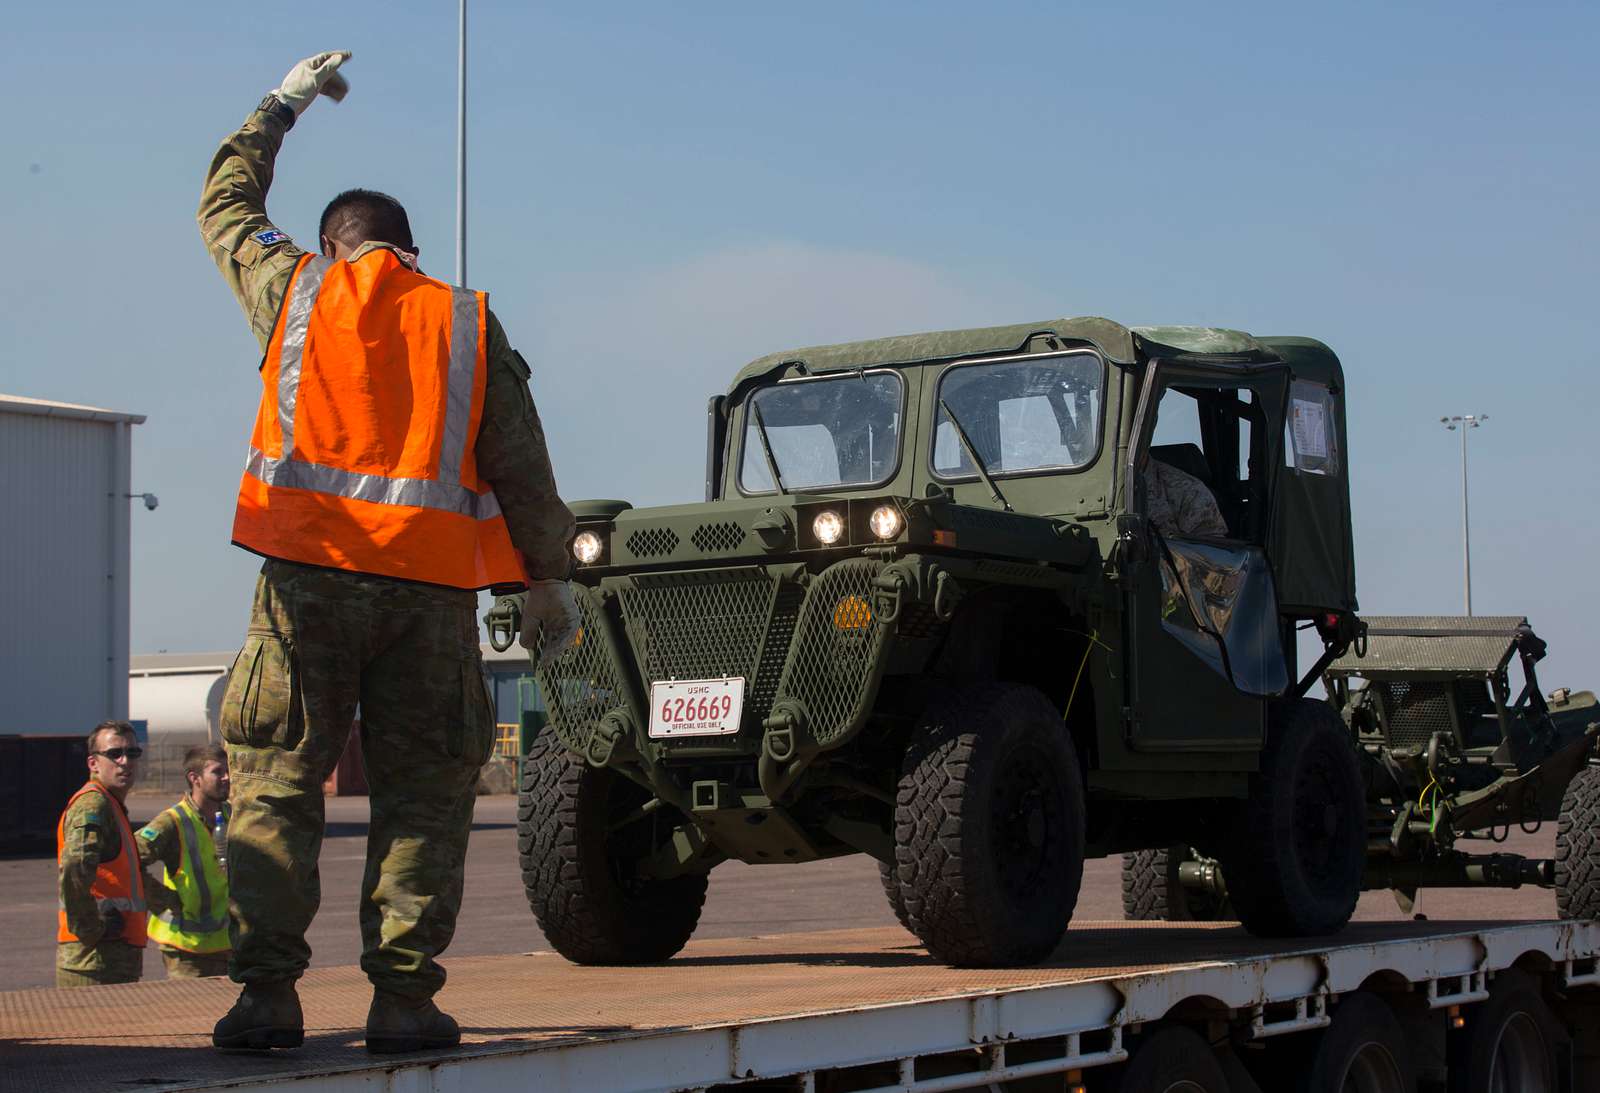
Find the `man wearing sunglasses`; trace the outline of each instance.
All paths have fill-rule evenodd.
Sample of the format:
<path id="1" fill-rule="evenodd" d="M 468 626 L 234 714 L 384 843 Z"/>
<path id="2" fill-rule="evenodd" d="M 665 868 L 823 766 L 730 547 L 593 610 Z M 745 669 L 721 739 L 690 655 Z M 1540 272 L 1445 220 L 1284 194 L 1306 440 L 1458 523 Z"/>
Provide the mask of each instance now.
<path id="1" fill-rule="evenodd" d="M 73 795 L 58 824 L 59 910 L 56 983 L 61 987 L 133 982 L 141 979 L 147 917 L 143 880 L 137 848 L 124 801 L 138 775 L 138 762 L 142 754 L 130 723 L 109 720 L 96 727 L 87 740 L 89 781 Z"/>

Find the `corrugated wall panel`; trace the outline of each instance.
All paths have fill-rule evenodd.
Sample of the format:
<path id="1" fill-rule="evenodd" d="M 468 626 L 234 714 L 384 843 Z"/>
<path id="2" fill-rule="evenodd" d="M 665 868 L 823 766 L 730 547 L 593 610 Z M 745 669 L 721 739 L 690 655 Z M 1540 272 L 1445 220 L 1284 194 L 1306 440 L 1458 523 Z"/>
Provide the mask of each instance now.
<path id="1" fill-rule="evenodd" d="M 0 733 L 78 733 L 126 709 L 126 669 L 119 695 L 112 673 L 119 648 L 125 649 L 126 612 L 114 599 L 126 595 L 127 574 L 120 561 L 115 506 L 128 504 L 119 494 L 127 475 L 125 445 L 128 429 L 115 423 L 0 412 Z"/>

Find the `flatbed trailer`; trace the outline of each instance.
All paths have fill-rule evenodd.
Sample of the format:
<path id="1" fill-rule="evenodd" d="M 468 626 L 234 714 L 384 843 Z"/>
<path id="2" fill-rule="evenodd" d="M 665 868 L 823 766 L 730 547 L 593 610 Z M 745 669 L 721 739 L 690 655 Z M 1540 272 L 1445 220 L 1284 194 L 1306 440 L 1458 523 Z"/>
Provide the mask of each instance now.
<path id="1" fill-rule="evenodd" d="M 1224 1084 L 1205 1078 L 1176 1088 L 1255 1093 L 1293 1087 L 1294 1070 L 1330 1065 L 1329 1044 L 1350 1039 L 1349 1018 L 1377 999 L 1399 1025 L 1424 1089 L 1600 1090 L 1600 924 L 1563 922 L 1356 923 L 1333 940 L 1269 942 L 1251 937 L 1232 923 L 1076 923 L 1054 958 L 1040 967 L 962 970 L 939 965 L 897 928 L 846 930 L 695 942 L 668 964 L 630 968 L 578 967 L 549 952 L 454 959 L 441 1001 L 464 1026 L 464 1043 L 455 1050 L 376 1060 L 363 1052 L 360 1036 L 371 989 L 357 967 L 313 970 L 300 982 L 308 1035 L 302 1050 L 270 1054 L 219 1054 L 209 1047 L 209 1029 L 238 989 L 226 980 L 169 980 L 99 988 L 0 992 L 0 1087 L 7 1091 L 294 1089 L 299 1093 L 510 1090 L 771 1090 L 929 1093 L 960 1089 L 1149 1089 L 1149 1053 L 1198 1043 Z M 1387 1090 L 1380 1067 L 1347 1088 Z M 1485 1042 L 1499 1072 L 1468 1074 L 1465 1059 L 1484 1072 Z M 1541 1042 L 1548 1045 L 1548 1062 L 1528 1058 Z"/>

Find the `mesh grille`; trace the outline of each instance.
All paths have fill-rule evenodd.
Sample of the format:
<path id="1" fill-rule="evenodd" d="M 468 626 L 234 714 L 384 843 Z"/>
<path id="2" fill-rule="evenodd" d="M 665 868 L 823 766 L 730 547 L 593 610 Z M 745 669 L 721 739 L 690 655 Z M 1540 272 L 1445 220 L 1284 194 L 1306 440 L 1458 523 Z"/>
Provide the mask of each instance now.
<path id="1" fill-rule="evenodd" d="M 626 541 L 627 550 L 636 557 L 649 557 L 669 554 L 677 548 L 679 541 L 677 534 L 670 528 L 645 528 L 634 531 Z"/>
<path id="2" fill-rule="evenodd" d="M 595 724 L 608 712 L 627 703 L 621 672 L 598 620 L 602 609 L 594 590 L 574 582 L 572 586 L 579 609 L 581 626 L 579 642 L 535 674 L 547 707 L 550 726 L 570 749 L 581 752 L 586 749 Z"/>
<path id="3" fill-rule="evenodd" d="M 738 675 L 748 680 L 744 724 L 766 717 L 773 696 L 770 686 L 762 693 L 762 677 L 757 661 L 779 583 L 759 570 L 749 569 L 635 575 L 622 590 L 621 599 L 628 632 L 646 684 L 667 679 L 704 679 Z M 787 635 L 772 634 L 781 649 L 787 645 Z"/>
<path id="4" fill-rule="evenodd" d="M 769 714 L 775 697 L 804 597 L 804 589 L 796 583 L 786 581 L 779 584 L 766 639 L 747 699 L 747 708 L 752 708 L 762 720 Z"/>
<path id="5" fill-rule="evenodd" d="M 872 581 L 880 565 L 866 558 L 843 561 L 827 569 L 812 583 L 801 610 L 793 645 L 778 693 L 801 702 L 806 710 L 810 732 L 824 746 L 835 744 L 858 729 L 871 699 L 874 665 L 880 665 L 889 630 L 878 619 L 873 603 Z"/>
<path id="6" fill-rule="evenodd" d="M 1390 746 L 1400 748 L 1425 747 L 1434 732 L 1452 732 L 1446 682 L 1390 680 L 1373 684 L 1381 689 L 1384 701 Z"/>
<path id="7" fill-rule="evenodd" d="M 691 541 L 696 548 L 704 553 L 725 552 L 737 548 L 745 538 L 745 529 L 733 521 L 701 524 L 691 536 Z"/>

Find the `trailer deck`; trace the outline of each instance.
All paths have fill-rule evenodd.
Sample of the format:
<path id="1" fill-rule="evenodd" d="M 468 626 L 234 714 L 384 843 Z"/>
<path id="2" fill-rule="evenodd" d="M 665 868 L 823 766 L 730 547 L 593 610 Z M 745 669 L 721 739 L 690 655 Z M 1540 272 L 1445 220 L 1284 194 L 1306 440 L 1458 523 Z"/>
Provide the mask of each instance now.
<path id="1" fill-rule="evenodd" d="M 676 1090 L 796 1076 L 795 1089 L 814 1088 L 814 1074 L 888 1063 L 896 1078 L 883 1089 L 924 1090 L 966 1088 L 1012 1077 L 1088 1068 L 1125 1057 L 1122 1030 L 1162 1016 L 1180 1001 L 1202 999 L 1248 1019 L 1256 1037 L 1326 1024 L 1326 1000 L 1380 975 L 1402 978 L 1435 1008 L 1482 999 L 1487 975 L 1530 960 L 1572 989 L 1596 984 L 1600 926 L 1566 922 L 1353 924 L 1331 944 L 1262 942 L 1233 924 L 1077 923 L 1051 963 L 1026 969 L 964 970 L 937 965 L 902 930 L 851 930 L 695 942 L 667 965 L 637 968 L 579 968 L 548 952 L 454 960 L 441 1002 L 464 1026 L 460 1049 L 378 1060 L 365 1054 L 360 1037 L 371 988 L 355 966 L 312 971 L 300 982 L 308 1032 L 305 1048 L 288 1053 L 224 1055 L 211 1050 L 208 1031 L 238 990 L 227 980 L 159 981 L 102 988 L 0 992 L 0 1088 L 21 1090 L 266 1088 L 291 1085 L 298 1090 Z"/>

